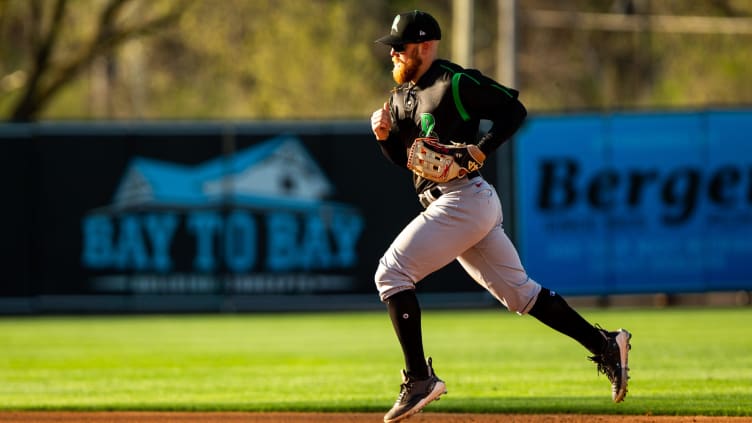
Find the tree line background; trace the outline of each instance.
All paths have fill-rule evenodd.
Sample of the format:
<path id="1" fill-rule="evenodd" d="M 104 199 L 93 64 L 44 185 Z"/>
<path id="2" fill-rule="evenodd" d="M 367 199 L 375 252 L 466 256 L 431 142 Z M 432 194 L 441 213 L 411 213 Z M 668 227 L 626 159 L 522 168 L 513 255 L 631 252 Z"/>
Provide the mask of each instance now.
<path id="1" fill-rule="evenodd" d="M 393 85 L 388 47 L 373 42 L 388 32 L 395 13 L 417 8 L 431 12 L 442 25 L 441 55 L 451 60 L 453 0 L 412 1 L 393 0 L 0 0 L 0 120 L 21 122 L 44 120 L 127 120 L 190 119 L 194 120 L 365 119 L 384 101 Z M 523 101 L 532 112 L 645 108 L 668 108 L 749 106 L 752 102 L 752 84 L 748 81 L 752 62 L 751 0 L 715 0 L 693 1 L 660 0 L 518 0 L 517 85 Z M 728 18 L 727 22 L 742 23 L 733 30 L 668 30 L 659 23 L 642 29 L 596 28 L 573 21 L 572 25 L 550 25 L 535 17 L 540 10 L 631 17 L 665 15 Z M 474 0 L 473 59 L 472 66 L 492 76 L 497 75 L 498 0 Z"/>

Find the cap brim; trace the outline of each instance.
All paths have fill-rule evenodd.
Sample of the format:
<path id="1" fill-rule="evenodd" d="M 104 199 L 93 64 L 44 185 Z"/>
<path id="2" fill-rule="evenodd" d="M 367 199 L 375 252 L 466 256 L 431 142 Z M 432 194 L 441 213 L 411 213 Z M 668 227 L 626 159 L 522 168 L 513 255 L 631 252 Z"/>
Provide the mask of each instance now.
<path id="1" fill-rule="evenodd" d="M 375 41 L 376 42 L 388 45 L 401 44 L 405 44 L 406 42 L 399 37 L 391 34 L 380 38 Z"/>

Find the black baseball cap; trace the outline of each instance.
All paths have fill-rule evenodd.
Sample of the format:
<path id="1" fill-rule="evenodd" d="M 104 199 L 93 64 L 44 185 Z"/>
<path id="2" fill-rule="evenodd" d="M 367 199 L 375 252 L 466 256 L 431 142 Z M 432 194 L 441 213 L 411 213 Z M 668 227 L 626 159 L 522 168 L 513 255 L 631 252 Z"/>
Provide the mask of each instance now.
<path id="1" fill-rule="evenodd" d="M 441 40 L 441 34 L 440 26 L 434 17 L 427 13 L 417 10 L 399 14 L 393 20 L 390 34 L 375 40 L 377 42 L 389 45 L 394 45 L 410 43 L 418 43 L 433 40 Z"/>

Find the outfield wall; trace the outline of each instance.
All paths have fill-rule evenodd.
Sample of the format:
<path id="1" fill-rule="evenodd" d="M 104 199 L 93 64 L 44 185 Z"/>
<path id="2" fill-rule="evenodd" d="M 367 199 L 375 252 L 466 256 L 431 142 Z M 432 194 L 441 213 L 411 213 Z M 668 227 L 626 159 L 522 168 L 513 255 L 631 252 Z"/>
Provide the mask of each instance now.
<path id="1" fill-rule="evenodd" d="M 386 162 L 373 140 L 367 122 L 306 122 L 232 123 L 157 122 L 153 123 L 53 123 L 0 125 L 1 170 L 10 187 L 0 215 L 3 282 L 0 286 L 0 313 L 77 312 L 209 311 L 379 307 L 372 280 L 377 260 L 394 236 L 421 209 L 412 191 L 409 173 Z M 736 110 L 675 113 L 633 113 L 600 115 L 532 116 L 514 141 L 514 149 L 502 146 L 502 154 L 514 154 L 515 169 L 503 168 L 492 158 L 482 171 L 487 178 L 504 188 L 504 178 L 514 179 L 514 193 L 501 189 L 507 216 L 515 225 L 513 234 L 531 276 L 558 291 L 573 295 L 751 290 L 752 180 L 751 111 Z M 425 280 L 421 292 L 486 304 L 492 301 L 453 264 Z"/>
<path id="2" fill-rule="evenodd" d="M 530 274 L 563 292 L 586 295 L 607 293 L 686 292 L 749 290 L 752 285 L 752 112 L 744 110 L 728 111 L 627 113 L 604 115 L 550 116 L 532 119 L 517 139 L 516 161 L 517 217 L 520 228 L 518 242 Z"/>

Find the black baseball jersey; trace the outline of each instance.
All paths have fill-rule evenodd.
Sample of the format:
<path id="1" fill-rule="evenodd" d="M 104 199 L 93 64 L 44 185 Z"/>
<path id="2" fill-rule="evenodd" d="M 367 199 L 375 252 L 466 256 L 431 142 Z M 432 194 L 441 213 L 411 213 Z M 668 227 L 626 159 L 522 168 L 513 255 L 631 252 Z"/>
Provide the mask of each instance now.
<path id="1" fill-rule="evenodd" d="M 389 101 L 392 126 L 388 139 L 378 143 L 386 157 L 397 165 L 406 167 L 408 152 L 415 138 L 426 135 L 422 132 L 430 128 L 442 143 L 459 142 L 477 144 L 487 156 L 494 151 L 517 131 L 528 113 L 518 98 L 518 91 L 505 87 L 474 69 L 465 69 L 454 63 L 438 58 L 430 67 L 417 83 L 407 82 L 394 89 Z M 413 179 L 416 192 L 421 193 L 437 184 L 415 175 Z M 480 120 L 492 121 L 491 129 L 478 140 Z M 429 121 L 433 127 L 424 128 Z"/>

